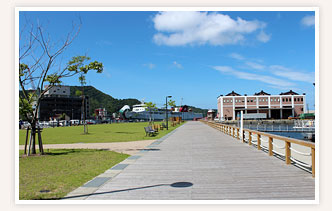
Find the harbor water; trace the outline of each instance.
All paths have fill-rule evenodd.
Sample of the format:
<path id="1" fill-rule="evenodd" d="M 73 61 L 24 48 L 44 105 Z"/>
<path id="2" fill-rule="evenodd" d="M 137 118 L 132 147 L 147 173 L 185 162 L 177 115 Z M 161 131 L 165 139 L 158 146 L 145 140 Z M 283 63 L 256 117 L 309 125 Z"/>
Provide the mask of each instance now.
<path id="1" fill-rule="evenodd" d="M 245 122 L 244 124 L 244 128 L 273 134 L 297 139 L 308 141 L 315 141 L 314 137 L 315 132 L 314 129 L 310 128 L 294 128 L 294 124 L 293 122 L 287 123 L 279 123 L 273 122 L 275 123 L 251 122 Z M 238 123 L 232 124 L 238 127 L 240 127 L 240 122 L 236 122 Z"/>

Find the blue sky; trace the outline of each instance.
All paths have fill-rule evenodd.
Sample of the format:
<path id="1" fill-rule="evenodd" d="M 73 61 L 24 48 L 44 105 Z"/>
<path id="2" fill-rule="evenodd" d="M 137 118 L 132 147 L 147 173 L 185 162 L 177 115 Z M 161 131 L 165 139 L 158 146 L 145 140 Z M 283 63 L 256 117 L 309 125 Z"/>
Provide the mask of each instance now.
<path id="1" fill-rule="evenodd" d="M 258 11 L 220 12 L 167 12 L 20 12 L 20 28 L 26 25 L 27 20 L 31 23 L 41 23 L 54 43 L 62 40 L 72 27 L 72 22 L 77 23 L 80 17 L 82 21 L 82 27 L 78 36 L 72 44 L 56 62 L 55 70 L 62 66 L 73 56 L 85 54 L 105 65 L 103 74 L 87 73 L 87 83 L 116 98 L 136 98 L 140 100 L 151 101 L 161 107 L 165 100 L 165 96 L 171 95 L 178 105 L 183 97 L 183 104 L 191 105 L 202 108 L 217 108 L 217 97 L 221 94 L 225 95 L 233 90 L 238 93 L 251 95 L 262 90 L 272 94 L 278 94 L 292 89 L 300 94 L 306 93 L 310 111 L 314 108 L 314 88 L 313 84 L 315 71 L 315 37 L 314 12 L 292 12 L 282 11 L 262 12 Z M 78 77 L 63 80 L 64 85 L 79 85 Z"/>

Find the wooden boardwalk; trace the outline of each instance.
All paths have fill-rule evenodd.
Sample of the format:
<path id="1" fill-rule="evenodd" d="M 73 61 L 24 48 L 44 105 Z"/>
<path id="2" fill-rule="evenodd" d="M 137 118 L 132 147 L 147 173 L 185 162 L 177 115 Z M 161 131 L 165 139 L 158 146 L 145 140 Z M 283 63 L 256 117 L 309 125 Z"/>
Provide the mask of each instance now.
<path id="1" fill-rule="evenodd" d="M 162 141 L 158 141 L 151 145 L 150 149 L 136 155 L 135 159 L 125 164 L 119 174 L 98 187 L 94 188 L 94 193 L 85 195 L 76 194 L 76 199 L 99 200 L 203 200 L 315 200 L 315 182 L 311 174 L 291 165 L 286 165 L 283 161 L 276 158 L 245 144 L 210 127 L 200 122 L 188 122 Z"/>

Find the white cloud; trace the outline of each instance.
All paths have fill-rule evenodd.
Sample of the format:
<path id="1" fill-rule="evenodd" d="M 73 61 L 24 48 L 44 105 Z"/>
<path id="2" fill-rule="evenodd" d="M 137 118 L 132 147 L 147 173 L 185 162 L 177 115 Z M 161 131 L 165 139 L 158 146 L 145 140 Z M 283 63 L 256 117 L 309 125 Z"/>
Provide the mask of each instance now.
<path id="1" fill-rule="evenodd" d="M 171 64 L 174 64 L 172 65 L 179 69 L 182 69 L 184 67 L 182 65 L 175 61 Z"/>
<path id="2" fill-rule="evenodd" d="M 237 44 L 245 40 L 245 35 L 256 31 L 256 30 L 265 28 L 266 24 L 263 22 L 255 20 L 251 21 L 244 20 L 239 17 L 237 19 L 233 19 L 227 15 L 220 14 L 213 12 L 213 13 L 189 11 L 183 12 L 175 11 L 159 12 L 153 19 L 155 29 L 159 31 L 153 38 L 156 43 L 160 45 L 178 46 L 185 45 L 200 45 L 205 44 L 216 45 Z"/>
<path id="3" fill-rule="evenodd" d="M 151 63 L 146 63 L 148 64 L 143 64 L 143 66 L 145 66 L 149 68 L 149 69 L 153 69 L 157 66 L 155 64 Z"/>
<path id="4" fill-rule="evenodd" d="M 265 66 L 257 63 L 248 61 L 247 63 L 246 61 L 246 65 L 253 69 L 262 70 L 266 68 Z"/>
<path id="5" fill-rule="evenodd" d="M 315 17 L 314 15 L 310 16 L 308 16 L 310 15 L 306 16 L 301 19 L 301 23 L 302 25 L 310 27 L 310 26 L 314 26 L 315 24 Z"/>
<path id="6" fill-rule="evenodd" d="M 305 82 L 312 83 L 315 81 L 315 77 L 313 72 L 301 72 L 295 71 L 289 68 L 279 65 L 271 65 L 269 68 L 272 74 L 273 74 L 277 76 L 284 77 L 290 80 L 296 81 L 300 81 Z"/>
<path id="7" fill-rule="evenodd" d="M 239 71 L 232 68 L 228 66 L 214 66 L 213 68 L 224 74 L 232 75 L 238 78 L 248 80 L 258 81 L 281 88 L 289 87 L 294 86 L 294 84 L 290 82 L 284 80 L 269 76 L 258 74 L 251 73 Z"/>
<path id="8" fill-rule="evenodd" d="M 269 34 L 267 34 L 263 31 L 262 31 L 257 35 L 257 39 L 262 42 L 266 43 L 267 42 L 271 39 L 271 34 L 267 35 Z"/>
<path id="9" fill-rule="evenodd" d="M 237 53 L 231 53 L 229 56 L 234 59 L 241 60 L 246 60 L 244 59 L 246 58 L 241 55 Z"/>

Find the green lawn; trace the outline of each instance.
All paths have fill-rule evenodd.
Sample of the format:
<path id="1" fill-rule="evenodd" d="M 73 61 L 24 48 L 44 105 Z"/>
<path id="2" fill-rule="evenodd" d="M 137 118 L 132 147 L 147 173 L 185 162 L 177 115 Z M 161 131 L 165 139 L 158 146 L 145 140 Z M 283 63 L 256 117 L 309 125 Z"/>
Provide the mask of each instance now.
<path id="1" fill-rule="evenodd" d="M 145 135 L 144 127 L 148 126 L 148 122 L 141 122 L 137 123 L 119 123 L 109 124 L 89 125 L 88 130 L 89 134 L 83 135 L 83 126 L 60 127 L 56 128 L 47 128 L 43 129 L 42 136 L 43 144 L 55 144 L 78 143 L 94 143 L 117 142 L 124 142 L 141 140 L 156 139 L 160 138 L 173 130 L 179 126 L 172 127 L 169 122 L 169 130 L 160 130 L 157 136 L 149 137 Z M 26 134 L 26 130 L 20 130 L 19 135 L 19 144 L 24 146 Z"/>
<path id="2" fill-rule="evenodd" d="M 22 151 L 20 151 L 19 168 L 19 196 L 20 200 L 45 199 L 54 199 L 63 197 L 70 192 L 113 166 L 130 156 L 110 151 L 96 150 L 87 150 L 67 149 L 65 150 L 46 150 L 46 155 L 32 157 L 22 157 Z"/>

